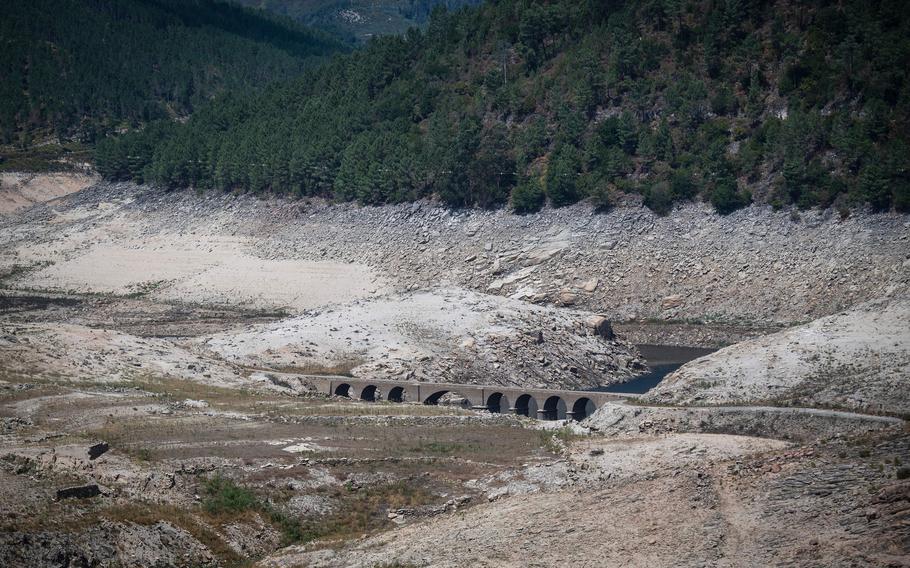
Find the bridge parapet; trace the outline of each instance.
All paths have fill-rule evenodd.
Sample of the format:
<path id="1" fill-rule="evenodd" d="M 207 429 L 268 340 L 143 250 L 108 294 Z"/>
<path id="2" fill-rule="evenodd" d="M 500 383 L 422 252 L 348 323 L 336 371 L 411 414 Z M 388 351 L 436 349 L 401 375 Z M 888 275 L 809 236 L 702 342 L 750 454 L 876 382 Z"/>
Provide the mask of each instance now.
<path id="1" fill-rule="evenodd" d="M 326 394 L 344 396 L 357 400 L 373 401 L 386 400 L 394 402 L 407 402 L 427 404 L 438 404 L 447 393 L 463 397 L 465 407 L 493 412 L 506 412 L 549 420 L 562 419 L 579 420 L 588 416 L 605 402 L 625 399 L 622 395 L 597 391 L 580 391 L 549 389 L 531 389 L 493 385 L 475 385 L 451 383 L 435 383 L 340 377 L 318 377 L 316 387 Z"/>

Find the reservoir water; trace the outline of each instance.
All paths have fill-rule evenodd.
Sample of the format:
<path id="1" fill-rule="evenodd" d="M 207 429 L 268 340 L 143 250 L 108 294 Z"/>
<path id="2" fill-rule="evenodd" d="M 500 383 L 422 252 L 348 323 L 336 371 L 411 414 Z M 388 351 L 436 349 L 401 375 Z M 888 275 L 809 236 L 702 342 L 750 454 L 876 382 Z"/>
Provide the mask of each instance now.
<path id="1" fill-rule="evenodd" d="M 659 345 L 650 345 L 644 344 L 636 346 L 648 364 L 650 371 L 624 383 L 601 387 L 593 390 L 604 392 L 643 394 L 661 382 L 665 376 L 677 369 L 687 362 L 715 351 L 715 349 Z"/>

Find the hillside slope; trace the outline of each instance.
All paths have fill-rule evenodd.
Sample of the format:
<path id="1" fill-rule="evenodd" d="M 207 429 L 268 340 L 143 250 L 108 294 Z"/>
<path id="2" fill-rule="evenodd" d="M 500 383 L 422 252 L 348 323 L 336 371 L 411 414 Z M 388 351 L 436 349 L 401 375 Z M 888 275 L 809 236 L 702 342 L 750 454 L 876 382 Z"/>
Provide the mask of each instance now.
<path id="1" fill-rule="evenodd" d="M 479 4 L 482 0 L 236 0 L 241 4 L 262 9 L 289 17 L 307 26 L 334 34 L 352 42 L 364 42 L 374 37 L 392 34 L 403 34 L 408 28 L 422 26 L 427 22 L 433 9 L 440 6 L 450 9 L 455 9 L 462 6 Z"/>
<path id="2" fill-rule="evenodd" d="M 311 61 L 341 48 L 340 44 L 324 35 L 238 6 L 212 0 L 16 0 L 5 2 L 0 22 L 0 78 L 0 143 L 26 145 L 48 134 L 91 141 L 105 133 L 155 119 L 183 117 L 197 105 L 224 91 L 240 92 L 299 74 Z"/>
<path id="3" fill-rule="evenodd" d="M 433 194 L 452 206 L 498 206 L 510 201 L 517 211 L 534 211 L 546 201 L 560 207 L 591 196 L 599 206 L 611 206 L 620 194 L 640 194 L 651 209 L 666 213 L 676 201 L 703 197 L 724 214 L 754 201 L 805 207 L 869 204 L 877 210 L 910 208 L 910 80 L 910 20 L 899 2 L 845 3 L 691 0 L 680 3 L 505 0 L 434 17 L 425 31 L 383 38 L 302 78 L 255 97 L 218 101 L 185 125 L 158 129 L 103 146 L 98 152 L 98 169 L 112 179 L 147 179 L 175 186 L 285 192 L 375 203 L 405 201 Z"/>
<path id="4" fill-rule="evenodd" d="M 686 364 L 643 397 L 647 401 L 681 405 L 741 403 L 762 400 L 806 406 L 833 405 L 861 411 L 905 414 L 910 404 L 910 299 L 901 297 L 864 303 L 850 310 L 777 333 L 734 345 Z"/>

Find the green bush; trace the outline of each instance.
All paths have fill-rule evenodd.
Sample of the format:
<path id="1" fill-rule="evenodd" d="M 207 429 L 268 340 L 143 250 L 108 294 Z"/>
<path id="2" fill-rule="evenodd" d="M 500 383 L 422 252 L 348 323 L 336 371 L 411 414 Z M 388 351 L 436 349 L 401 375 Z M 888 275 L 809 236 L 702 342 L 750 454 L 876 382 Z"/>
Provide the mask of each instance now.
<path id="1" fill-rule="evenodd" d="M 739 191 L 736 186 L 735 181 L 729 180 L 723 180 L 718 182 L 710 195 L 710 200 L 712 204 L 718 212 L 725 215 L 751 204 L 751 197 L 747 192 Z"/>
<path id="2" fill-rule="evenodd" d="M 545 200 L 545 194 L 538 177 L 530 177 L 522 180 L 513 190 L 511 196 L 511 204 L 513 209 L 516 213 L 523 214 L 537 212 L 543 207 Z"/>
<path id="3" fill-rule="evenodd" d="M 672 209 L 674 198 L 670 184 L 665 181 L 661 181 L 652 185 L 645 190 L 643 203 L 651 210 L 660 215 L 667 215 Z"/>
<path id="4" fill-rule="evenodd" d="M 577 184 L 579 169 L 577 152 L 574 147 L 564 146 L 554 152 L 547 171 L 546 184 L 546 193 L 554 207 L 561 207 L 577 202 L 579 198 Z"/>
<path id="5" fill-rule="evenodd" d="M 213 514 L 233 513 L 233 514 L 260 508 L 259 498 L 250 490 L 238 485 L 232 480 L 218 476 L 205 481 L 203 487 L 204 496 L 202 503 L 205 510 Z"/>

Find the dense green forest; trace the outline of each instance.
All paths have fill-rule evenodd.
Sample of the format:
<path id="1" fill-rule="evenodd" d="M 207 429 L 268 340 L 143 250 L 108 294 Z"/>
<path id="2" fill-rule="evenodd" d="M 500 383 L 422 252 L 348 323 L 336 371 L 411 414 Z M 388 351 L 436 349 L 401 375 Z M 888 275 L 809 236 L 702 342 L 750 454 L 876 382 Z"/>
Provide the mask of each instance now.
<path id="1" fill-rule="evenodd" d="M 537 210 L 547 201 L 558 207 L 587 198 L 607 208 L 622 194 L 640 194 L 648 207 L 665 213 L 679 200 L 705 199 L 724 214 L 754 201 L 805 207 L 868 204 L 877 210 L 910 210 L 910 79 L 910 25 L 905 3 L 897 0 L 821 2 L 738 0 L 555 1 L 501 0 L 453 12 L 435 11 L 426 30 L 378 39 L 290 82 L 277 84 L 254 96 L 227 95 L 198 111 L 185 125 L 163 120 L 137 133 L 102 142 L 97 149 L 97 167 L 108 178 L 164 183 L 176 187 L 325 196 L 374 204 L 435 196 L 451 206 L 511 206 L 520 213 Z"/>
<path id="2" fill-rule="evenodd" d="M 362 43 L 376 36 L 405 33 L 409 27 L 422 27 L 428 20 L 434 7 L 441 6 L 452 9 L 467 5 L 478 5 L 482 0 L 235 0 L 244 5 L 258 8 L 289 17 L 309 27 L 325 31 L 351 43 Z"/>
<path id="3" fill-rule="evenodd" d="M 50 135 L 90 142 L 108 132 L 154 120 L 184 117 L 199 104 L 224 91 L 241 93 L 277 80 L 296 76 L 309 65 L 342 47 L 338 41 L 294 23 L 231 4 L 209 0 L 12 0 L 4 2 L 0 23 L 0 143 L 27 146 L 34 140 Z"/>

